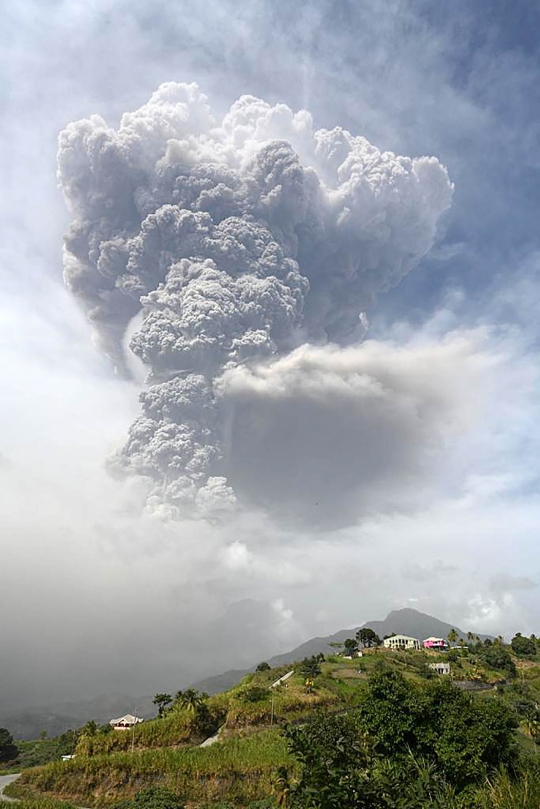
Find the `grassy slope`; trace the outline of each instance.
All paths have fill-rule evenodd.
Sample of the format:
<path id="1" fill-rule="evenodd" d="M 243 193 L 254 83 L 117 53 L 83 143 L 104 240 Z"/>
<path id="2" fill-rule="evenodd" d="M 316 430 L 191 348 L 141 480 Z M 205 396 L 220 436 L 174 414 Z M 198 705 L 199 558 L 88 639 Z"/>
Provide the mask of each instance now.
<path id="1" fill-rule="evenodd" d="M 267 687 L 288 668 L 250 675 L 230 691 L 211 697 L 207 704 L 213 715 L 223 723 L 221 742 L 208 748 L 188 747 L 200 741 L 200 732 L 194 730 L 193 717 L 186 711 L 172 712 L 165 718 L 148 722 L 136 728 L 135 733 L 115 733 L 96 737 L 80 745 L 76 759 L 69 762 L 58 762 L 27 771 L 9 790 L 13 796 L 43 794 L 85 805 L 106 805 L 148 786 L 163 785 L 174 790 L 196 807 L 226 798 L 240 806 L 270 794 L 277 767 L 284 765 L 292 766 L 278 727 L 287 721 L 301 721 L 320 708 L 335 711 L 354 705 L 367 673 L 382 659 L 411 679 L 421 681 L 424 665 L 442 657 L 436 653 L 414 652 L 389 653 L 380 650 L 368 653 L 358 660 L 349 661 L 336 657 L 323 664 L 314 693 L 307 695 L 301 675 L 296 674 L 284 685 L 272 691 Z M 540 665 L 536 662 L 521 666 L 516 683 L 504 698 L 512 701 L 519 696 L 520 681 L 529 684 L 540 701 Z M 490 683 L 501 679 L 501 672 L 481 668 L 478 663 L 464 657 L 453 669 L 462 680 L 473 675 Z M 262 700 L 250 701 L 250 691 L 254 686 L 263 687 L 266 692 Z M 520 744 L 532 745 L 524 726 Z M 493 698 L 494 690 L 483 693 L 482 698 Z M 274 727 L 270 727 L 272 712 L 272 697 Z"/>
<path id="2" fill-rule="evenodd" d="M 30 797 L 36 794 L 47 794 L 56 798 L 68 798 L 75 803 L 90 805 L 105 805 L 150 786 L 166 786 L 196 805 L 226 798 L 242 804 L 271 793 L 273 779 L 276 768 L 282 765 L 291 765 L 284 741 L 277 728 L 258 733 L 247 738 L 232 738 L 208 748 L 158 749 L 116 753 L 52 764 L 28 772 L 10 789 L 10 794 Z"/>

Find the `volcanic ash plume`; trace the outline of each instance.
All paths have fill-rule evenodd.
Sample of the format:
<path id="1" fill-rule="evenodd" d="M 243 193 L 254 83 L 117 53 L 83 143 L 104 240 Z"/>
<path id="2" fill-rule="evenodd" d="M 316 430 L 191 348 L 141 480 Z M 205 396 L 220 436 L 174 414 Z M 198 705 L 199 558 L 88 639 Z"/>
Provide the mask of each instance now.
<path id="1" fill-rule="evenodd" d="M 438 217 L 450 206 L 452 188 L 445 169 L 434 157 L 412 159 L 378 151 L 371 143 L 342 129 L 313 130 L 311 115 L 243 95 L 219 123 L 213 118 L 207 100 L 195 84 L 166 83 L 139 110 L 124 115 L 117 130 L 97 116 L 68 125 L 59 138 L 59 180 L 74 219 L 65 241 L 65 281 L 86 311 L 100 345 L 122 373 L 129 373 L 122 342 L 127 328 L 136 325 L 129 347 L 149 371 L 141 396 L 142 414 L 132 425 L 127 442 L 110 464 L 116 473 L 146 478 L 149 505 L 184 515 L 232 506 L 243 495 L 242 478 L 250 479 L 248 499 L 257 500 L 253 484 L 258 470 L 238 473 L 237 464 L 253 464 L 240 458 L 234 398 L 228 399 L 227 375 L 242 367 L 253 373 L 308 343 L 314 346 L 356 344 L 365 332 L 365 313 L 379 292 L 397 285 L 433 245 Z M 264 416 L 258 425 L 256 408 L 249 416 L 250 435 L 265 431 Z"/>

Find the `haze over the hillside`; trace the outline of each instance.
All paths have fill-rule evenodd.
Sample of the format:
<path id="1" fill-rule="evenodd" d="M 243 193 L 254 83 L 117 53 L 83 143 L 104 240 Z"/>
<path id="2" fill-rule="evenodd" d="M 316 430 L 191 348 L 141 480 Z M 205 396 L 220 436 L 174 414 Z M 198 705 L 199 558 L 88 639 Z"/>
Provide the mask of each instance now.
<path id="1" fill-rule="evenodd" d="M 24 0 L 7 9 L 1 54 L 9 85 L 0 140 L 5 182 L 1 205 L 0 350 L 3 384 L 0 399 L 0 705 L 38 704 L 111 692 L 148 693 L 281 652 L 301 641 L 409 604 L 472 629 L 505 633 L 538 631 L 538 313 L 538 42 L 539 11 L 493 2 L 490 13 L 461 0 L 444 9 L 416 0 L 287 3 L 283 0 L 257 0 L 244 9 L 228 0 L 80 4 L 75 0 L 53 5 Z"/>

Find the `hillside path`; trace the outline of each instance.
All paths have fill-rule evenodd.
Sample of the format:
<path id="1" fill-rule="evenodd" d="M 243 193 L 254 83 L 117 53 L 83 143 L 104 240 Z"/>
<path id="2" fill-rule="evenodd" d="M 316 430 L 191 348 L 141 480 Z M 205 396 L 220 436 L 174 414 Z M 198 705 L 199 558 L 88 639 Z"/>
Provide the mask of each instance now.
<path id="1" fill-rule="evenodd" d="M 270 685 L 270 689 L 272 689 L 283 683 L 289 679 L 294 673 L 294 669 L 285 674 L 277 680 Z"/>
<path id="2" fill-rule="evenodd" d="M 210 746 L 214 744 L 220 740 L 220 735 L 225 725 L 222 725 L 213 736 L 208 738 L 199 745 L 202 749 L 203 748 Z"/>
<path id="3" fill-rule="evenodd" d="M 16 799 L 5 796 L 3 791 L 6 786 L 16 780 L 20 775 L 20 773 L 15 774 L 0 776 L 0 801 L 11 802 L 16 802 Z"/>

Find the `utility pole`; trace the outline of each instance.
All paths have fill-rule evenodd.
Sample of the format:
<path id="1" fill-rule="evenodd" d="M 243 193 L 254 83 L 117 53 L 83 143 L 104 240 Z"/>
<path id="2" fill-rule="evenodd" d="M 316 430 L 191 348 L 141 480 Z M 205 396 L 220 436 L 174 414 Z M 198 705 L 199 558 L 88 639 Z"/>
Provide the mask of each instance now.
<path id="1" fill-rule="evenodd" d="M 133 757 L 134 752 L 134 748 L 135 728 L 137 721 L 136 721 L 135 721 L 132 727 L 132 738 L 131 751 Z M 137 720 L 137 716 L 138 708 L 136 708 L 134 714 L 135 720 Z"/>

